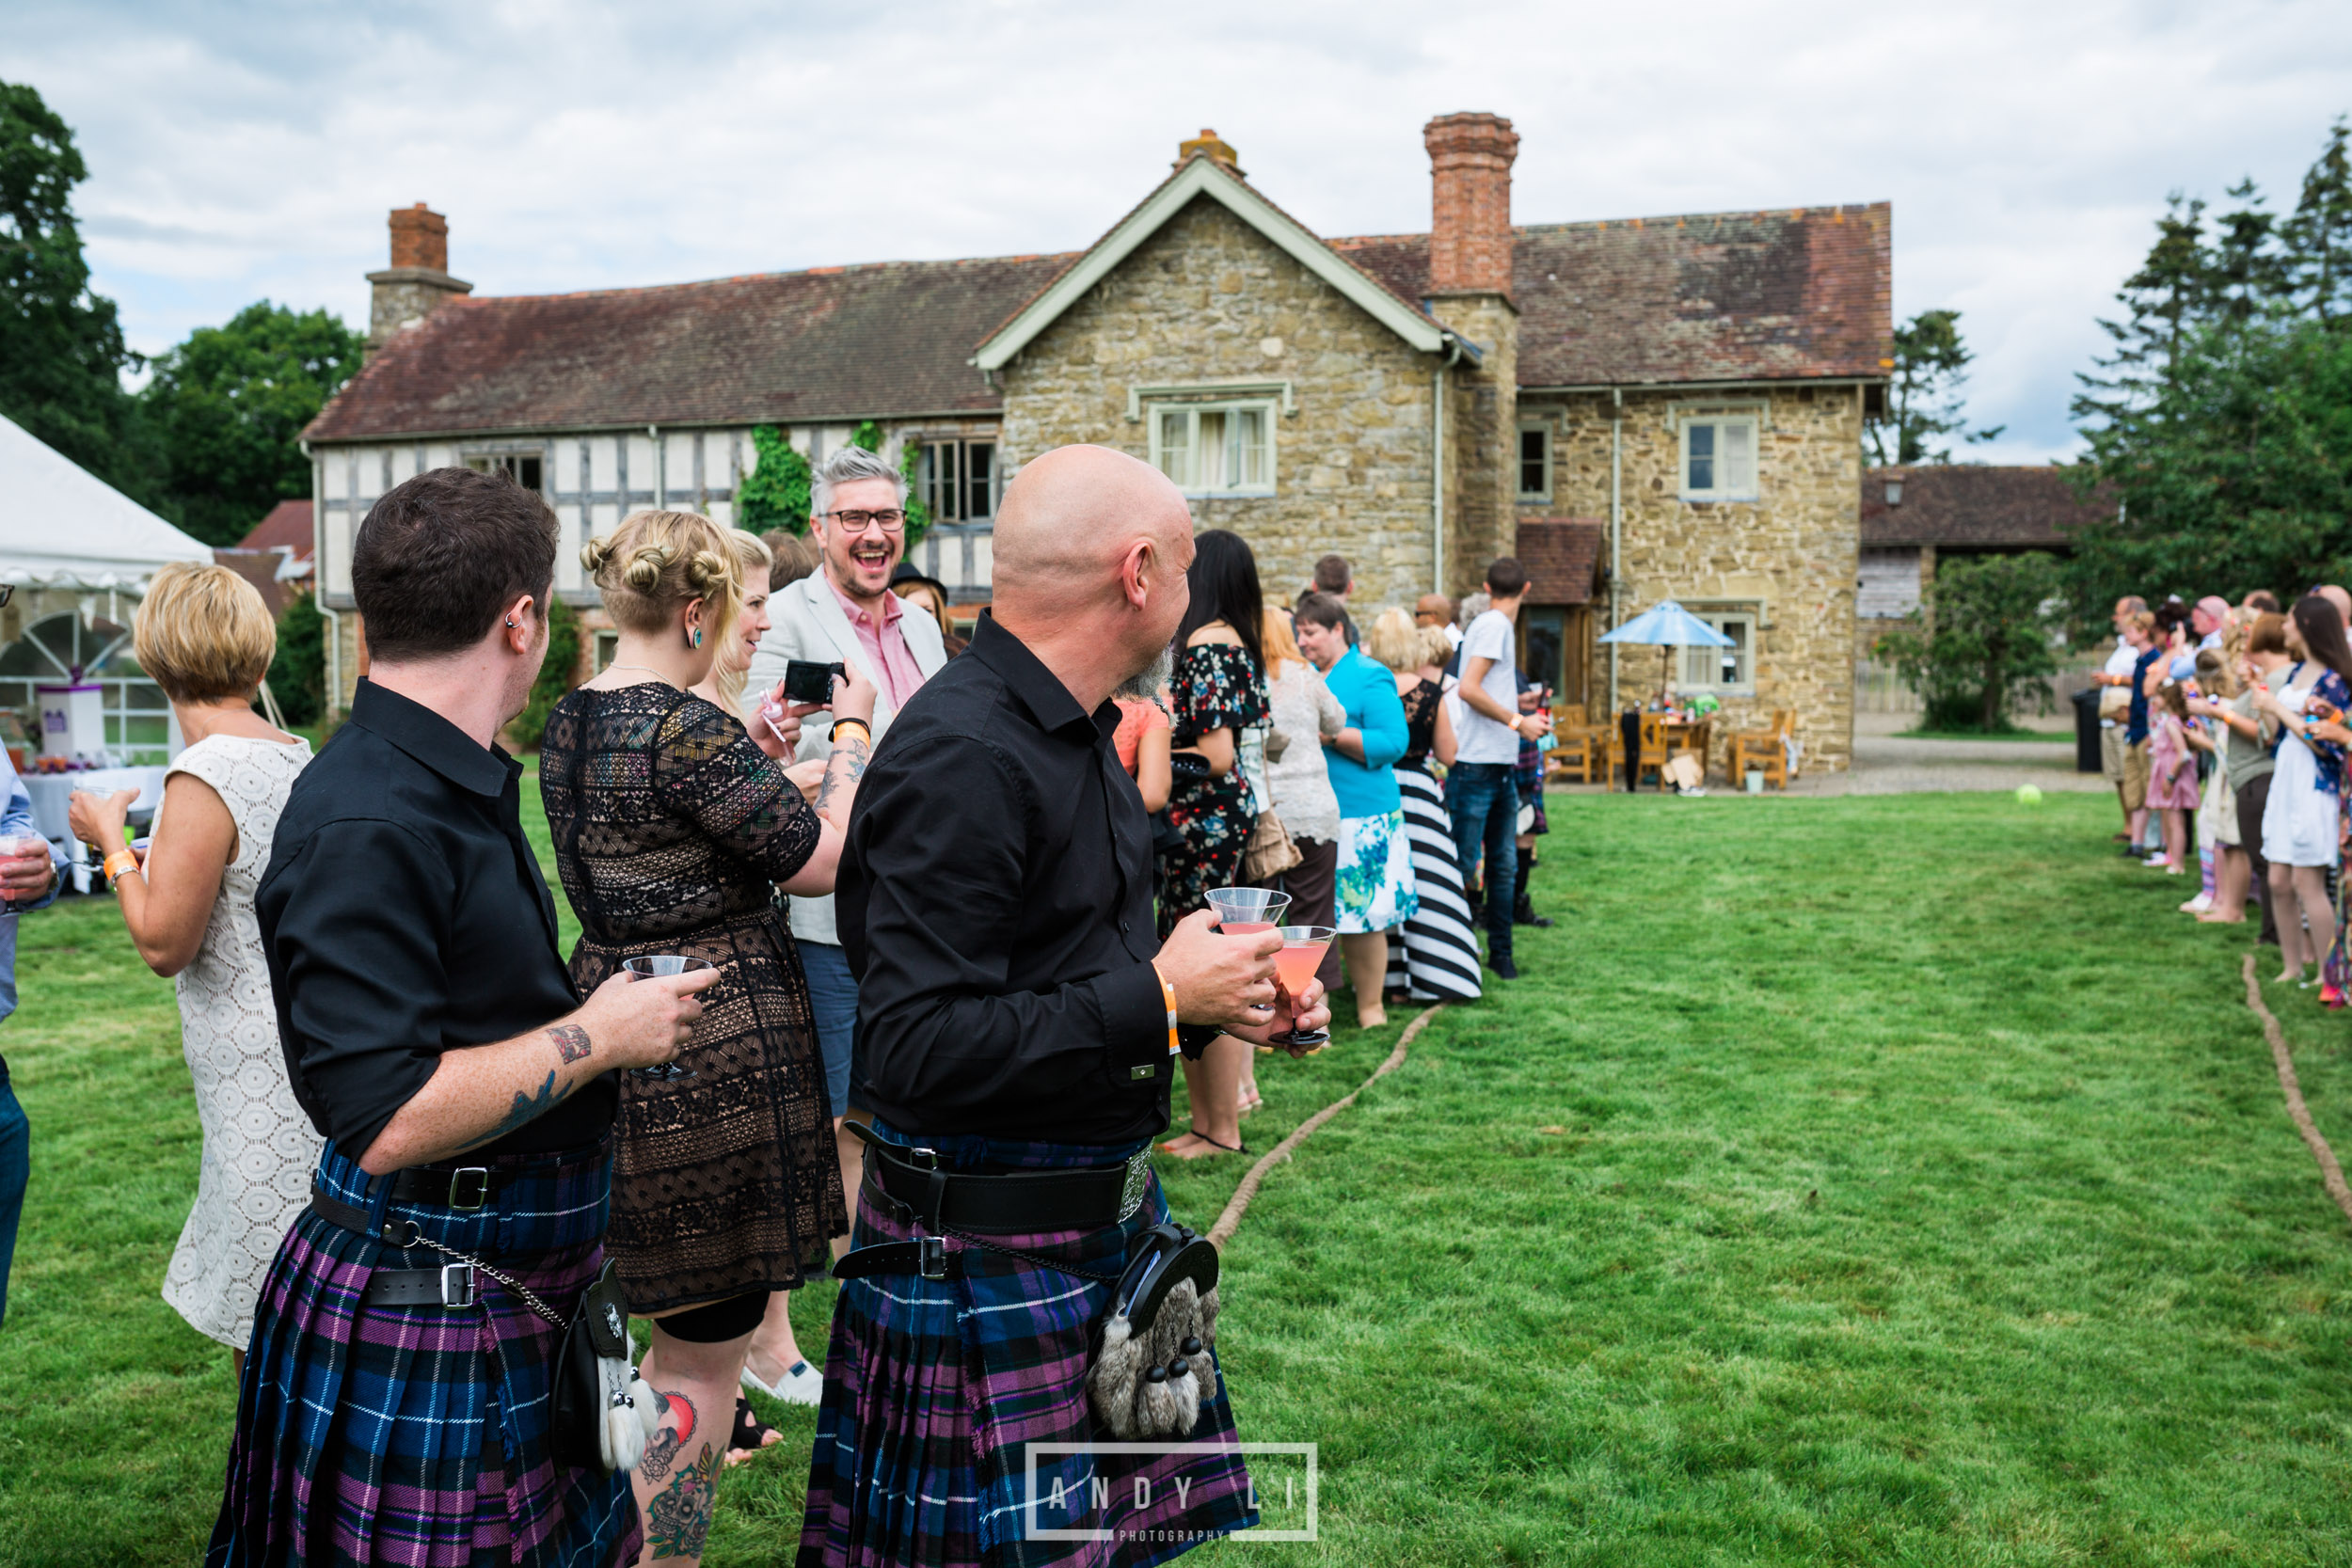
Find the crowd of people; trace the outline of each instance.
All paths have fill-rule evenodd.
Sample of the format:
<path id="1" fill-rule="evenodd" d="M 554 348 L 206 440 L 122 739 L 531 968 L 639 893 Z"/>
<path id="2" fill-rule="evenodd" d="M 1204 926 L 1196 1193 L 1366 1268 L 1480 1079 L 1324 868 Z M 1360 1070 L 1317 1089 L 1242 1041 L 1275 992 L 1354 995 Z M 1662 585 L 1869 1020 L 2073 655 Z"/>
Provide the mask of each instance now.
<path id="1" fill-rule="evenodd" d="M 555 904 L 520 821 L 527 771 L 498 744 L 539 673 L 558 527 L 541 498 L 495 475 L 434 469 L 388 492 L 357 531 L 351 571 L 371 656 L 345 723 L 319 754 L 252 710 L 276 639 L 259 594 L 225 567 L 167 566 L 136 613 L 135 650 L 184 735 L 146 841 L 126 844 L 133 792 L 73 798 L 72 832 L 95 847 L 140 958 L 175 981 L 204 1141 L 196 1198 L 162 1284 L 167 1301 L 233 1356 L 241 1393 L 210 1562 L 697 1562 L 724 1466 L 779 1440 L 742 1392 L 820 1406 L 801 1561 L 971 1562 L 1007 1535 L 1021 1442 L 1092 1435 L 1084 1365 L 1123 1259 L 1170 1219 L 1149 1165 L 1181 1061 L 1191 1119 L 1160 1151 L 1185 1160 L 1240 1151 L 1262 1053 L 1303 1053 L 1343 984 L 1365 1029 L 1396 1002 L 1474 999 L 1512 963 L 1541 820 L 1542 693 L 1516 671 L 1513 623 L 1527 574 L 1504 558 L 1461 611 L 1438 594 L 1353 620 L 1349 563 L 1327 556 L 1292 603 L 1269 602 L 1250 546 L 1232 531 L 1194 532 L 1181 495 L 1148 466 L 1096 447 L 1045 453 L 1009 486 L 996 530 L 995 604 L 965 639 L 944 588 L 905 562 L 905 480 L 854 446 L 818 468 L 807 532 L 754 536 L 685 511 L 636 512 L 581 553 L 618 632 L 610 660 L 548 716 L 535 780 L 579 942 L 559 953 Z M 1237 1451 L 1154 1502 L 1120 1507 L 1122 1531 L 1206 1539 L 1255 1517 Z M 1281 925 L 1337 935 L 1314 981 L 1275 986 L 1281 932 L 1221 933 L 1209 893 L 1242 886 L 1287 895 Z M 21 784 L 0 824 L 0 891 L 21 913 L 55 898 L 61 854 L 34 836 Z M 580 1336 L 622 1301 L 650 1335 L 636 1377 L 577 1397 Z M 0 1067 L 0 1307 L 27 1132 Z M 828 1268 L 844 1281 L 823 1356 L 795 1342 L 788 1293 Z M 1180 1429 L 1214 1448 L 1233 1433 L 1220 1368 Z M 1077 1496 L 1156 1463 L 1108 1455 L 1064 1464 Z"/>
<path id="2" fill-rule="evenodd" d="M 2346 809 L 2346 761 L 2352 739 L 2352 593 L 2323 584 L 2284 610 L 2268 591 L 2250 592 L 2234 607 L 2220 596 L 2166 600 L 2152 610 L 2140 597 L 2124 597 L 2113 609 L 2117 648 L 2098 673 L 2104 767 L 2117 790 L 2123 824 L 2115 836 L 2122 855 L 2170 876 L 2199 875 L 2200 888 L 2179 907 L 2201 922 L 2239 924 L 2258 911 L 2259 942 L 2280 949 L 2279 981 L 2317 988 L 2325 1006 L 2342 1008 L 2352 996 L 2352 957 L 2347 957 L 2346 918 L 2352 901 L 2341 897 L 2341 871 L 2352 819 Z"/>

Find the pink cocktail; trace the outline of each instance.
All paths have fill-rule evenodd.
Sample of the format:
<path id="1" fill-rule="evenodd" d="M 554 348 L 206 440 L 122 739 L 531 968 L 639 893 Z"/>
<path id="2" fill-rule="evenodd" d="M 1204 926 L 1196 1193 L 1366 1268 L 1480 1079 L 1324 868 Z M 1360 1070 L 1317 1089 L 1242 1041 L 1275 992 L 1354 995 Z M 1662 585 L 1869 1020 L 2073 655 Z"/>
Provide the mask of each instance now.
<path id="1" fill-rule="evenodd" d="M 1295 1019 L 1299 999 L 1311 983 L 1336 933 L 1335 928 L 1316 926 L 1279 927 L 1283 946 L 1276 956 L 1277 982 Z M 1267 1036 L 1270 1042 L 1287 1045 L 1319 1047 L 1329 1040 L 1327 1031 L 1301 1031 L 1295 1022 L 1291 1030 Z"/>

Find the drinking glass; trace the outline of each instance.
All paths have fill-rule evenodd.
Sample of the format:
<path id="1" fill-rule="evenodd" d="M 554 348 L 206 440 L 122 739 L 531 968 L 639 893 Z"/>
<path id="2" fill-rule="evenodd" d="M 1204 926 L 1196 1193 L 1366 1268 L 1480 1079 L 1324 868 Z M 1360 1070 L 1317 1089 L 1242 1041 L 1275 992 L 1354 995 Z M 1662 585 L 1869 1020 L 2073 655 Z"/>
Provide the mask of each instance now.
<path id="1" fill-rule="evenodd" d="M 647 955 L 627 958 L 623 967 L 635 977 L 671 977 L 714 967 L 709 960 L 675 955 Z M 695 1078 L 697 1074 L 674 1061 L 630 1069 L 640 1079 L 651 1082 L 667 1082 Z"/>
<path id="2" fill-rule="evenodd" d="M 1205 898 L 1218 916 L 1223 934 L 1237 935 L 1275 929 L 1291 900 L 1287 894 L 1258 888 L 1230 887 L 1208 890 Z"/>
<path id="3" fill-rule="evenodd" d="M 1336 932 L 1335 928 L 1317 926 L 1294 926 L 1279 927 L 1284 944 L 1276 957 L 1278 988 L 1293 1006 L 1312 980 Z M 1295 1022 L 1290 1030 L 1268 1036 L 1269 1042 L 1289 1046 L 1320 1048 L 1330 1039 L 1327 1031 L 1301 1031 Z"/>

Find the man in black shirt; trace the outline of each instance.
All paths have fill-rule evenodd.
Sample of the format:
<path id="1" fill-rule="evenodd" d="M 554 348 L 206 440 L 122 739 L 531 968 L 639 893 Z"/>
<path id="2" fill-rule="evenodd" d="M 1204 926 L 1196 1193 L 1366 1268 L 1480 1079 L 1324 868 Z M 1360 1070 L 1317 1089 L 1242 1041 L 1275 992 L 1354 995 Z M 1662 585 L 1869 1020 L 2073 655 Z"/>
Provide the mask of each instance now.
<path id="1" fill-rule="evenodd" d="M 1149 819 L 1112 748 L 1116 690 L 1167 649 L 1189 599 L 1190 518 L 1180 492 L 1153 468 L 1107 449 L 1073 446 L 1040 456 L 1008 487 L 994 529 L 993 606 L 968 646 L 903 707 L 860 787 L 836 893 L 842 940 L 859 981 L 862 1099 L 876 1116 L 855 1236 L 874 1260 L 844 1259 L 803 1544 L 803 1561 L 962 1562 L 1031 1528 L 1196 1531 L 1133 1539 L 1205 1539 L 1248 1522 L 1248 1485 L 1220 1375 L 1204 1375 L 1190 1461 L 1125 1454 L 1041 1456 L 1035 1468 L 1037 1494 L 1074 1498 L 1064 1513 L 1026 1508 L 1024 1450 L 1030 1442 L 1084 1443 L 1093 1431 L 1083 1383 L 1091 1325 L 1136 1233 L 1167 1213 L 1147 1159 L 1151 1138 L 1168 1126 L 1175 1053 L 1197 1054 L 1220 1029 L 1251 1039 L 1328 1020 L 1319 985 L 1279 1006 L 1271 974 L 1278 935 L 1223 936 L 1203 911 L 1155 941 Z M 1105 1206 L 1020 1197 L 1014 1170 L 1087 1173 Z M 1015 1230 L 1026 1260 L 1009 1260 L 977 1235 Z M 925 1435 L 861 1456 L 872 1433 L 903 1428 Z M 932 1190 L 908 1194 L 906 1171 L 930 1165 L 941 1174 Z M 930 1509 L 877 1506 L 894 1497 L 946 1500 L 944 1523 Z"/>
<path id="2" fill-rule="evenodd" d="M 547 1388 L 555 1333 L 508 1280 L 566 1316 L 599 1267 L 618 1069 L 666 1062 L 689 1039 L 710 973 L 670 979 L 609 982 L 581 1003 L 557 948 L 555 908 L 519 822 L 519 766 L 495 743 L 500 729 L 523 708 L 544 656 L 557 521 L 541 498 L 503 480 L 452 467 L 418 476 L 379 499 L 356 536 L 351 578 L 374 662 L 347 723 L 293 785 L 256 897 L 287 1069 L 297 1099 L 326 1138 L 310 1205 L 288 1233 L 262 1292 L 210 1562 L 301 1560 L 305 1542 L 396 1540 L 421 1560 L 467 1560 L 482 1543 L 482 1497 L 504 1497 L 498 1539 L 545 1544 L 552 1560 L 626 1560 L 635 1527 L 626 1477 L 564 1462 L 551 1452 Z"/>

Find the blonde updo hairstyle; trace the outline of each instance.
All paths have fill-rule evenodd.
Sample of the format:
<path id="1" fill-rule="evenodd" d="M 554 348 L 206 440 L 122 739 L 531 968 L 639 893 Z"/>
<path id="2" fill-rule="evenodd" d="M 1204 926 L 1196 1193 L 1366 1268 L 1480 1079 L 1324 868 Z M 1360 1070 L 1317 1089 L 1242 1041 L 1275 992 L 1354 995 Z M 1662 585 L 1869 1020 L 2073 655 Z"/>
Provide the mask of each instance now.
<path id="1" fill-rule="evenodd" d="M 741 604 L 740 576 L 729 532 L 700 514 L 649 509 L 630 514 L 611 535 L 591 540 L 580 551 L 581 563 L 601 591 L 605 608 L 619 627 L 643 634 L 656 634 L 669 628 L 683 607 L 698 597 L 704 601 L 703 634 L 706 640 L 732 638 Z"/>

